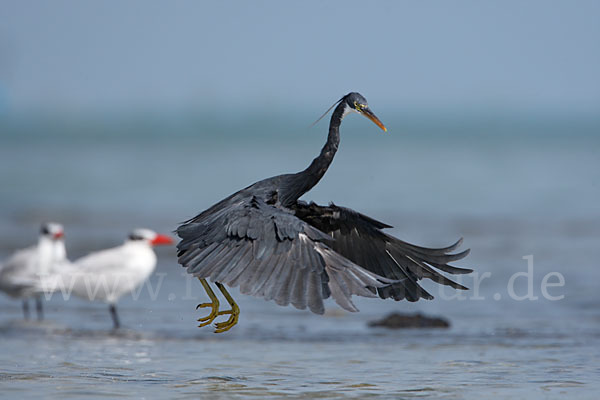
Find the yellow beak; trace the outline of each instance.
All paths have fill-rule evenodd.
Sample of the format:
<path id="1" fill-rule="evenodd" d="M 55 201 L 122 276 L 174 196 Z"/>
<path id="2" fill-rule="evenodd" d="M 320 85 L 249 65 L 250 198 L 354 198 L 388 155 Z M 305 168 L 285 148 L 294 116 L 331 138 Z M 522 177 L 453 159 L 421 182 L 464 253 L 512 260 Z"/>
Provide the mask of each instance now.
<path id="1" fill-rule="evenodd" d="M 387 132 L 387 129 L 374 113 L 368 108 L 362 108 L 361 113 L 371 120 L 373 122 L 385 132 Z"/>

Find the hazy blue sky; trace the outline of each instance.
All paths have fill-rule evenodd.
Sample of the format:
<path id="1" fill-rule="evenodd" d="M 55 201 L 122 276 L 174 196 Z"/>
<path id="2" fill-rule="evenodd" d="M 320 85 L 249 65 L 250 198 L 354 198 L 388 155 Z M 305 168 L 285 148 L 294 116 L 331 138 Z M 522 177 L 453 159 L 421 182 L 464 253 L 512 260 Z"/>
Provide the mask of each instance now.
<path id="1" fill-rule="evenodd" d="M 321 108 L 349 90 L 359 90 L 378 108 L 386 107 L 460 109 L 487 108 L 597 111 L 600 107 L 600 1 L 242 1 L 0 1 L 0 106 L 12 113 L 35 110 L 82 111 L 125 109 L 175 110 L 240 105 L 252 108 L 265 105 L 304 106 L 314 102 Z"/>

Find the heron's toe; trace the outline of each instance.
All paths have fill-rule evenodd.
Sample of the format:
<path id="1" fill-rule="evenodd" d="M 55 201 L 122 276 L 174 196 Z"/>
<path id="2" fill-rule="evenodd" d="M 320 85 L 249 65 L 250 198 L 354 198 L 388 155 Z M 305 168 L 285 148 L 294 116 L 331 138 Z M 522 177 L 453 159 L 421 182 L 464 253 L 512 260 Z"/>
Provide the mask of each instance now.
<path id="1" fill-rule="evenodd" d="M 240 311 L 238 305 L 233 302 L 231 310 L 222 311 L 217 314 L 220 315 L 231 315 L 227 320 L 223 322 L 215 323 L 215 333 L 221 333 L 229 330 L 237 324 L 239 317 Z"/>
<path id="2" fill-rule="evenodd" d="M 211 324 L 214 320 L 219 314 L 219 305 L 218 301 L 216 302 L 206 303 L 202 303 L 197 306 L 196 309 L 203 308 L 211 308 L 211 312 L 208 316 L 197 319 L 198 322 L 202 322 L 198 326 L 198 327 L 202 327 Z"/>

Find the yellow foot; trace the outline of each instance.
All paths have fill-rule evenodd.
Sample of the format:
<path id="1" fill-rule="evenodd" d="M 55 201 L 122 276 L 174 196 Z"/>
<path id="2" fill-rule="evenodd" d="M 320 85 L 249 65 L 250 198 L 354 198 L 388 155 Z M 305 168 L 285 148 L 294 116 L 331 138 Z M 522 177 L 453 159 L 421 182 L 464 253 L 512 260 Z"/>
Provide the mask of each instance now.
<path id="1" fill-rule="evenodd" d="M 231 310 L 219 312 L 218 315 L 230 315 L 229 320 L 219 323 L 215 323 L 215 333 L 221 333 L 227 331 L 237 324 L 239 315 L 240 313 L 240 309 L 226 289 L 224 285 L 216 281 L 215 283 L 231 306 Z"/>
<path id="2" fill-rule="evenodd" d="M 219 312 L 218 315 L 231 315 L 225 322 L 215 323 L 215 333 L 221 333 L 227 331 L 237 324 L 240 312 L 238 305 L 233 302 L 231 310 L 223 311 Z"/>
<path id="3" fill-rule="evenodd" d="M 219 301 L 214 293 L 205 279 L 199 279 L 211 301 L 210 303 L 202 303 L 197 306 L 196 309 L 201 308 L 211 308 L 211 312 L 208 316 L 198 319 L 197 321 L 202 323 L 197 327 L 202 327 L 211 324 L 214 320 L 219 314 Z"/>
<path id="4" fill-rule="evenodd" d="M 211 311 L 209 315 L 205 317 L 201 318 L 200 317 L 197 321 L 202 323 L 197 327 L 202 327 L 211 324 L 214 320 L 219 314 L 219 301 L 217 300 L 210 303 L 205 303 L 199 304 L 196 308 L 196 310 L 200 308 L 206 308 L 211 307 Z"/>

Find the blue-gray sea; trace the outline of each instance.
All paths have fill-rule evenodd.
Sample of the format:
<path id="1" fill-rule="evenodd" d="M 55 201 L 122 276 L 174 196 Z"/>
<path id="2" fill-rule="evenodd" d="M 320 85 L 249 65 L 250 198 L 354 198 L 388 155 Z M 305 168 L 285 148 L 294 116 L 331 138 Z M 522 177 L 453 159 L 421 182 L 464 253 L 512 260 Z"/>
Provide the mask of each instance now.
<path id="1" fill-rule="evenodd" d="M 341 148 L 324 180 L 303 198 L 350 207 L 396 227 L 389 232 L 409 242 L 425 246 L 445 246 L 462 237 L 472 253 L 458 264 L 477 271 L 460 279 L 471 291 L 439 290 L 433 282 L 424 283 L 437 299 L 412 303 L 356 298 L 360 313 L 346 313 L 329 301 L 327 314 L 320 316 L 232 292 L 242 310 L 239 324 L 229 332 L 215 335 L 210 327 L 198 328 L 195 320 L 205 314 L 194 307 L 206 298 L 199 283 L 187 277 L 176 261 L 174 247 L 156 249 L 159 259 L 157 270 L 138 295 L 125 296 L 118 305 L 124 329 L 113 333 L 107 305 L 62 298 L 59 292 L 45 302 L 46 320 L 23 321 L 20 302 L 0 296 L 0 398 L 327 398 L 545 399 L 550 398 L 598 399 L 600 386 L 600 123 L 597 118 L 489 113 L 461 116 L 386 112 L 378 113 L 390 130 L 383 134 L 366 120 L 353 115 L 343 122 Z M 319 151 L 326 136 L 327 121 L 308 127 L 315 115 L 244 115 L 231 119 L 217 115 L 157 115 L 76 117 L 6 117 L 0 121 L 0 261 L 8 257 L 14 250 L 35 243 L 40 222 L 52 219 L 65 224 L 68 255 L 73 259 L 95 250 L 120 244 L 131 228 L 144 227 L 171 234 L 178 224 L 231 193 L 259 179 L 304 168 Z M 424 313 L 449 319 L 450 329 L 394 330 L 368 327 L 367 323 L 395 311 Z"/>

